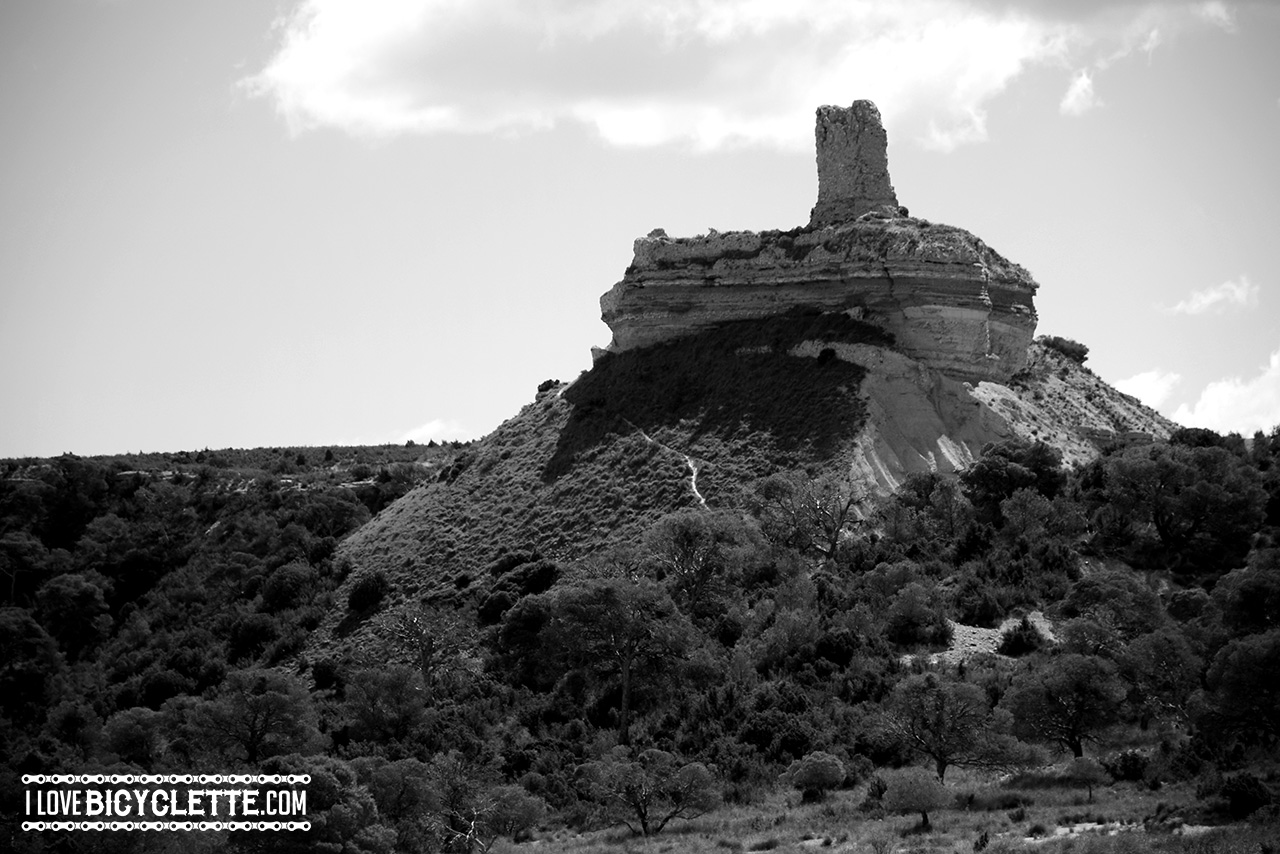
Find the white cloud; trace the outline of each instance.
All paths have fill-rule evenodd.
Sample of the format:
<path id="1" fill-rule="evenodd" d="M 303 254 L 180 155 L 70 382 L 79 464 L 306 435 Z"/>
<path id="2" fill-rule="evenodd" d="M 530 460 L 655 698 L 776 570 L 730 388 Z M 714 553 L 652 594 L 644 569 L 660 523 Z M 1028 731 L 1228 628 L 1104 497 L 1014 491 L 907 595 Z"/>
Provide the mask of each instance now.
<path id="1" fill-rule="evenodd" d="M 1257 302 L 1259 291 L 1258 286 L 1251 283 L 1243 274 L 1238 281 L 1229 281 L 1194 292 L 1187 298 L 1168 308 L 1168 312 L 1190 315 L 1199 315 L 1213 310 L 1220 311 L 1229 307 L 1243 307 Z"/>
<path id="2" fill-rule="evenodd" d="M 1219 27 L 1227 32 L 1232 33 L 1236 32 L 1235 11 L 1222 0 L 1208 0 L 1199 4 L 1195 10 L 1197 15 L 1205 21 Z"/>
<path id="3" fill-rule="evenodd" d="M 1209 383 L 1193 406 L 1182 404 L 1172 416 L 1175 421 L 1188 426 L 1209 428 L 1221 433 L 1236 432 L 1247 436 L 1259 430 L 1268 431 L 1280 424 L 1280 349 L 1270 354 L 1268 365 L 1263 366 L 1259 375 L 1251 379 L 1229 378 Z"/>
<path id="4" fill-rule="evenodd" d="M 1162 38 L 1159 28 L 1153 28 L 1140 48 L 1147 55 L 1148 64 L 1150 64 L 1156 48 L 1162 44 Z"/>
<path id="5" fill-rule="evenodd" d="M 1094 89 L 1092 78 L 1088 70 L 1081 69 L 1074 77 L 1059 106 L 1059 111 L 1065 115 L 1078 116 L 1102 104 Z"/>
<path id="6" fill-rule="evenodd" d="M 1136 397 L 1149 407 L 1157 409 L 1168 400 L 1174 389 L 1181 381 L 1181 375 L 1176 373 L 1151 370 L 1117 382 L 1113 386 L 1123 393 Z"/>
<path id="7" fill-rule="evenodd" d="M 804 151 L 811 146 L 813 108 L 824 103 L 846 104 L 861 96 L 876 100 L 893 132 L 943 150 L 986 138 L 986 105 L 1030 67 L 1039 64 L 1090 66 L 1153 44 L 1154 30 L 1221 20 L 1211 6 L 1092 5 L 1075 17 L 1055 15 L 1038 3 L 1027 6 L 966 0 L 790 0 L 610 0 L 302 0 L 279 24 L 280 46 L 264 70 L 242 82 L 248 91 L 271 100 L 295 132 L 327 126 L 365 137 L 444 132 L 525 132 L 569 121 L 586 123 L 615 145 L 649 145 L 683 141 L 705 149 L 748 142 Z"/>
<path id="8" fill-rule="evenodd" d="M 457 421 L 448 419 L 433 419 L 404 433 L 398 438 L 397 443 L 403 443 L 411 440 L 417 443 L 424 443 L 433 440 L 438 442 L 458 440 L 463 441 L 476 438 L 475 432 L 468 429 Z"/>

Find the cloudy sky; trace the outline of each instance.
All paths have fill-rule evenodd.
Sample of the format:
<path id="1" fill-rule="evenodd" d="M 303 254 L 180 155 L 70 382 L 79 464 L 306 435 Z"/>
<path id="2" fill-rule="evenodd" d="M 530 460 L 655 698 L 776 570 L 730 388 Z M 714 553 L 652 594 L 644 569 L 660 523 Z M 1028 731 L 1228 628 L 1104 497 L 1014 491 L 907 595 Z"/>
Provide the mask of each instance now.
<path id="1" fill-rule="evenodd" d="M 1082 340 L 1097 374 L 1185 424 L 1251 433 L 1280 423 L 1280 7 L 1272 2 L 965 0 L 294 0 L 4 0 L 0 19 L 0 456 L 449 439 L 481 436 L 532 399 L 540 380 L 574 378 L 610 335 L 599 319 L 598 297 L 623 275 L 634 238 L 660 226 L 673 235 L 802 225 L 815 198 L 814 107 L 874 98 L 887 122 L 894 187 L 913 214 L 966 227 L 1037 277 L 1039 331 Z"/>

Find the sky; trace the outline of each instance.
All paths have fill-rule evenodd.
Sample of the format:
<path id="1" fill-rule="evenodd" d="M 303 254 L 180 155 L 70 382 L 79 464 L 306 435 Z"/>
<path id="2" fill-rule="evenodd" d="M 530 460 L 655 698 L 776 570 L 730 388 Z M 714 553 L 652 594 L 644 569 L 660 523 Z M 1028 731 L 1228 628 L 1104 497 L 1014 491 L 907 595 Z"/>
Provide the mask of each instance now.
<path id="1" fill-rule="evenodd" d="M 1269 2 L 1116 2 L 1112 0 L 679 0 L 4 0 L 0 23 L 0 457 L 467 439 L 484 435 L 533 399 L 540 381 L 575 378 L 610 337 L 597 301 L 625 272 L 635 238 L 659 226 L 672 235 L 804 225 L 817 194 L 812 132 L 816 106 L 874 99 L 886 122 L 892 183 L 911 214 L 967 228 L 1037 278 L 1038 332 L 1085 342 L 1095 373 L 1183 424 L 1248 435 L 1280 423 L 1280 4 Z"/>

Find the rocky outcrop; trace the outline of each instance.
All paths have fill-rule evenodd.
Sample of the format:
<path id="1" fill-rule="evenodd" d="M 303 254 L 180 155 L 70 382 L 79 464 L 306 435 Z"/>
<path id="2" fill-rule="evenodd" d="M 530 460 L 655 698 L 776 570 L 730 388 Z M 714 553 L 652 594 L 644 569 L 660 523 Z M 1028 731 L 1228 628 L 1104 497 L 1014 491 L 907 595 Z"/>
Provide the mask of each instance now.
<path id="1" fill-rule="evenodd" d="M 868 212 L 877 211 L 895 215 L 899 213 L 897 198 L 890 181 L 887 159 L 887 136 L 878 110 L 872 102 L 860 99 L 847 109 L 829 106 L 818 107 L 815 133 L 819 185 L 818 200 L 811 213 L 810 227 L 820 227 L 848 222 Z"/>
<path id="2" fill-rule="evenodd" d="M 818 110 L 819 199 L 808 226 L 788 231 L 714 233 L 690 238 L 670 238 L 661 228 L 634 242 L 634 259 L 623 279 L 601 298 L 602 316 L 613 332 L 612 352 L 643 347 L 730 321 L 763 317 L 797 308 L 841 311 L 877 325 L 894 335 L 902 353 L 964 381 L 1005 380 L 1023 367 L 1036 322 L 1033 299 L 1037 285 L 1024 268 L 1010 262 L 967 231 L 906 216 L 888 180 L 884 129 L 871 102 L 857 102 L 848 110 L 826 106 Z"/>

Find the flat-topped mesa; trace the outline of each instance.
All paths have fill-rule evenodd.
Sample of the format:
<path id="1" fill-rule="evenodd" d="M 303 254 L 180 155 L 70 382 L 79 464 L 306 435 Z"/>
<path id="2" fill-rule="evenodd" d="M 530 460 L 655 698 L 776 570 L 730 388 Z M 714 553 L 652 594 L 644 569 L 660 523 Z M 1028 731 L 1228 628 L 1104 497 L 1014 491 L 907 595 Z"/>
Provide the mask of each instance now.
<path id="1" fill-rule="evenodd" d="M 858 100 L 848 108 L 824 106 L 817 109 L 815 130 L 819 189 L 817 202 L 811 213 L 810 226 L 816 228 L 848 222 L 870 211 L 898 214 L 898 201 L 890 180 L 887 157 L 887 136 L 878 110 L 872 101 Z"/>
<path id="2" fill-rule="evenodd" d="M 634 260 L 621 281 L 601 297 L 602 317 L 614 334 L 607 351 L 615 352 L 648 346 L 732 321 L 762 318 L 798 309 L 849 313 L 892 333 L 898 351 L 953 378 L 970 382 L 1006 380 L 1025 365 L 1036 322 L 1033 298 L 1037 285 L 1028 273 L 965 230 L 910 217 L 898 205 L 887 173 L 884 131 L 874 104 L 861 100 L 847 109 L 820 107 L 817 122 L 819 197 L 808 226 L 787 231 L 711 233 L 689 238 L 671 238 L 660 228 L 634 242 Z"/>

